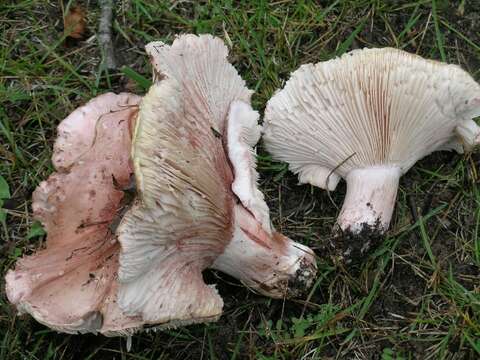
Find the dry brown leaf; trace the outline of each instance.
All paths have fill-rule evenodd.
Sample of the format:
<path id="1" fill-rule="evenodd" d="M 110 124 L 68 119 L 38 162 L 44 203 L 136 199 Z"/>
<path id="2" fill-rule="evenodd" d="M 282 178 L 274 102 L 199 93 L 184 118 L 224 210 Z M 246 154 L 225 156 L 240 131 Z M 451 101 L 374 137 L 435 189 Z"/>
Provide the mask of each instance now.
<path id="1" fill-rule="evenodd" d="M 132 92 L 133 93 L 138 92 L 139 89 L 138 88 L 137 83 L 133 80 L 129 78 L 127 78 L 124 84 L 124 91 L 128 92 Z"/>
<path id="2" fill-rule="evenodd" d="M 79 6 L 73 6 L 64 17 L 64 33 L 66 37 L 70 37 L 76 39 L 81 39 L 85 33 L 86 29 L 86 20 L 85 18 L 86 14 L 83 8 Z"/>

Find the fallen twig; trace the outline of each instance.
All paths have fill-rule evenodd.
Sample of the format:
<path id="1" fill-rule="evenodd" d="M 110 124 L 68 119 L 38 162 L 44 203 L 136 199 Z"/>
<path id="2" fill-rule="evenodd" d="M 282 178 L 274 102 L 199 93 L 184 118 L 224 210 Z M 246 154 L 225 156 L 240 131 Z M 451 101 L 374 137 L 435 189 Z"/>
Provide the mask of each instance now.
<path id="1" fill-rule="evenodd" d="M 114 0 L 100 0 L 101 15 L 100 17 L 98 33 L 98 39 L 102 56 L 102 63 L 109 69 L 114 69 L 117 67 L 112 39 L 112 25 Z"/>

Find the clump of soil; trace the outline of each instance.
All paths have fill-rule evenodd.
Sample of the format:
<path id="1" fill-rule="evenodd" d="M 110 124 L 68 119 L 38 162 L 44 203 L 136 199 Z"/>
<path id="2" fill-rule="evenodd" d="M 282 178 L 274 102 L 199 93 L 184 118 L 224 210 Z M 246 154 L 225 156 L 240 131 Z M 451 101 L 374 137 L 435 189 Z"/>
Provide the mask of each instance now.
<path id="1" fill-rule="evenodd" d="M 286 288 L 287 292 L 287 298 L 293 298 L 300 297 L 306 294 L 310 289 L 312 285 L 313 279 L 312 266 L 303 258 L 294 276 L 290 277 Z"/>
<path id="2" fill-rule="evenodd" d="M 360 263 L 365 259 L 367 255 L 374 251 L 383 241 L 385 237 L 382 230 L 380 221 L 378 218 L 376 223 L 372 225 L 365 223 L 363 223 L 360 231 L 353 231 L 349 228 L 342 230 L 338 228 L 334 230 L 335 234 L 331 243 L 333 254 L 347 265 L 356 265 Z"/>

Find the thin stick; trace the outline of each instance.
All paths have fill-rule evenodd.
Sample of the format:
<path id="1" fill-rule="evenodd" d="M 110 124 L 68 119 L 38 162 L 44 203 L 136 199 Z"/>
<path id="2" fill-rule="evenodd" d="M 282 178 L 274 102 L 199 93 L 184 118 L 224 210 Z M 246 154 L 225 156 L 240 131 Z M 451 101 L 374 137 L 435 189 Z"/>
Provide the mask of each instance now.
<path id="1" fill-rule="evenodd" d="M 100 17 L 98 33 L 98 39 L 102 56 L 102 61 L 107 69 L 114 69 L 117 67 L 112 39 L 112 25 L 114 0 L 100 0 L 101 15 Z"/>
<path id="2" fill-rule="evenodd" d="M 327 177 L 326 182 L 326 188 L 327 194 L 331 202 L 335 207 L 338 212 L 339 210 L 339 209 L 335 202 L 334 202 L 332 198 L 328 187 L 329 183 L 330 177 L 334 172 L 344 164 L 351 158 L 356 155 L 356 152 L 354 152 L 345 159 L 333 169 L 330 172 Z"/>

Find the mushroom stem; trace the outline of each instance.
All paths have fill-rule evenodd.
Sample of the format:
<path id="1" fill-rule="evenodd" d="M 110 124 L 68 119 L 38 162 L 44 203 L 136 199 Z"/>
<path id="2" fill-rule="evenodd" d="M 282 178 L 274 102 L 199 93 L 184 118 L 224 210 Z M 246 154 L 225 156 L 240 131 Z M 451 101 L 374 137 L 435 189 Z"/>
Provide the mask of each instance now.
<path id="1" fill-rule="evenodd" d="M 279 233 L 274 231 L 270 233 L 263 228 L 260 222 L 255 219 L 250 212 L 240 205 L 236 205 L 234 213 L 235 221 L 233 238 L 224 251 L 215 261 L 211 267 L 226 273 L 240 280 L 247 286 L 265 295 L 276 298 L 295 297 L 300 295 L 311 286 L 316 274 L 316 264 L 314 255 L 309 248 L 293 241 Z"/>
<path id="2" fill-rule="evenodd" d="M 387 230 L 390 222 L 394 207 L 401 171 L 400 167 L 372 167 L 368 168 L 351 170 L 346 177 L 347 187 L 347 192 L 344 203 L 337 221 L 338 225 L 342 231 L 347 231 L 351 233 L 359 233 L 363 230 L 368 229 L 377 230 L 382 233 Z"/>

